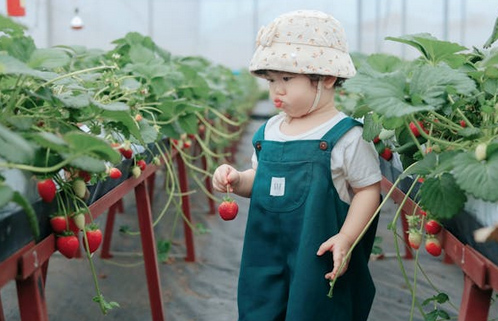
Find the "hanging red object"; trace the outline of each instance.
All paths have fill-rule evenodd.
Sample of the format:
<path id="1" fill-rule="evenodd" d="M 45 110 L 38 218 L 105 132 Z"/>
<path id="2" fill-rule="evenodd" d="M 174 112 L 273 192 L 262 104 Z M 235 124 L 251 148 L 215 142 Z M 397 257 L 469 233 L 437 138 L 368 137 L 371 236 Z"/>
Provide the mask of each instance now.
<path id="1" fill-rule="evenodd" d="M 8 16 L 25 16 L 25 0 L 7 0 L 7 12 Z"/>

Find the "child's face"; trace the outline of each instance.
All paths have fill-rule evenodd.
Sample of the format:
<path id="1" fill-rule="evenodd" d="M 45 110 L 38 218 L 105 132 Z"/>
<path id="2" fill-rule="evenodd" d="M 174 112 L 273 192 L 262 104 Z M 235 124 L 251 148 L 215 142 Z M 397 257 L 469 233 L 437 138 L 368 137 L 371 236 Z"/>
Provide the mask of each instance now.
<path id="1" fill-rule="evenodd" d="M 309 110 L 313 103 L 317 91 L 315 82 L 314 84 L 307 75 L 282 72 L 277 72 L 269 71 L 265 77 L 269 83 L 269 88 L 270 98 L 274 103 L 275 107 L 282 110 L 288 115 L 295 118 L 304 116 Z"/>

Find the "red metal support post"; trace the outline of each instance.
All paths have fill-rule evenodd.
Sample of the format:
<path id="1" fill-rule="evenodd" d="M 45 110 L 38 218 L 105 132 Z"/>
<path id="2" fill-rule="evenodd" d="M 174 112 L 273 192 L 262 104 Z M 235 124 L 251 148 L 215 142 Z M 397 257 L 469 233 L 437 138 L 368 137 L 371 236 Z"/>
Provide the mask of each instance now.
<path id="1" fill-rule="evenodd" d="M 211 180 L 210 176 L 206 176 L 205 181 L 205 187 L 209 194 L 213 194 L 213 189 Z M 214 200 L 209 196 L 208 195 L 209 213 L 209 214 L 213 215 L 216 213 Z M 202 162 L 202 166 L 203 170 L 207 171 L 207 160 L 205 156 L 202 156 L 201 160 Z"/>
<path id="2" fill-rule="evenodd" d="M 3 310 L 2 302 L 1 297 L 1 292 L 0 294 L 0 321 L 5 321 L 5 318 Z"/>
<path id="3" fill-rule="evenodd" d="M 492 289 L 483 290 L 476 285 L 468 275 L 464 275 L 464 285 L 463 294 L 459 314 L 458 321 L 486 321 L 488 317 L 490 301 L 492 293 Z"/>
<path id="4" fill-rule="evenodd" d="M 145 182 L 142 182 L 135 187 L 135 194 L 137 209 L 138 220 L 144 259 L 146 276 L 148 285 L 149 299 L 151 307 L 152 317 L 153 321 L 159 321 L 164 320 L 164 316 L 161 291 L 158 264 L 153 226 L 153 222 L 150 203 Z"/>
<path id="5" fill-rule="evenodd" d="M 187 253 L 185 260 L 189 262 L 195 262 L 195 248 L 193 234 L 191 227 L 192 222 L 190 210 L 190 202 L 188 192 L 188 181 L 186 167 L 185 163 L 183 159 L 179 153 L 176 156 L 179 178 L 180 190 L 182 194 L 182 208 L 184 216 L 184 229 L 186 245 Z"/>
<path id="6" fill-rule="evenodd" d="M 118 201 L 109 208 L 107 215 L 102 246 L 100 257 L 104 259 L 112 258 L 112 254 L 110 252 L 110 247 L 115 219 L 116 213 L 119 209 L 121 201 Z"/>
<path id="7" fill-rule="evenodd" d="M 45 299 L 45 284 L 42 269 L 36 269 L 28 278 L 16 281 L 20 314 L 22 321 L 48 321 L 48 314 Z"/>

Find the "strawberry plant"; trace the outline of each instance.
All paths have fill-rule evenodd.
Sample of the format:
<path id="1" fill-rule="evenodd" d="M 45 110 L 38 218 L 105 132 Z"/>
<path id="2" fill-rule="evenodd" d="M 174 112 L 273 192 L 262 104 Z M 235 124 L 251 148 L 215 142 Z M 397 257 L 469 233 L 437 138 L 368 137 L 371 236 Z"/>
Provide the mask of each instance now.
<path id="1" fill-rule="evenodd" d="M 474 48 L 470 50 L 458 44 L 439 40 L 427 34 L 417 34 L 398 37 L 387 37 L 388 40 L 399 42 L 413 47 L 421 53 L 420 57 L 412 61 L 405 61 L 392 55 L 376 54 L 364 57 L 357 57 L 358 75 L 344 83 L 346 95 L 340 96 L 340 104 L 355 117 L 365 117 L 364 138 L 372 141 L 384 131 L 392 131 L 394 135 L 375 144 L 380 153 L 388 147 L 399 156 L 405 175 L 418 175 L 424 178 L 417 202 L 436 218 L 451 218 L 462 210 L 469 197 L 491 202 L 498 201 L 498 166 L 498 66 L 495 62 L 498 56 L 495 51 Z"/>
<path id="2" fill-rule="evenodd" d="M 47 203 L 56 204 L 58 217 L 52 219 L 52 228 L 57 237 L 59 251 L 69 258 L 73 256 L 74 240 L 80 231 L 91 267 L 97 294 L 95 299 L 104 314 L 118 304 L 107 302 L 100 291 L 90 253 L 98 247 L 98 232 L 89 229 L 93 219 L 88 210 L 88 204 L 91 199 L 89 185 L 118 182 L 131 176 L 139 177 L 146 168 L 149 155 L 153 164 L 166 166 L 167 203 L 153 225 L 157 224 L 170 205 L 180 206 L 173 198 L 177 197 L 178 179 L 172 163 L 173 155 L 167 140 L 181 140 L 181 147 L 176 150 L 185 162 L 202 191 L 211 196 L 200 180 L 209 177 L 212 164 L 227 156 L 226 148 L 238 138 L 248 112 L 255 104 L 257 82 L 246 70 L 236 74 L 226 67 L 213 64 L 201 57 L 176 57 L 158 46 L 149 38 L 134 32 L 114 41 L 115 48 L 109 51 L 91 50 L 78 46 L 58 46 L 51 48 L 37 48 L 23 27 L 0 15 L 0 102 L 0 210 L 13 202 L 22 208 L 26 214 L 35 239 L 39 237 L 39 227 L 32 203 L 41 199 Z M 37 184 L 38 193 L 35 198 L 16 190 L 16 180 L 9 180 L 5 174 L 18 171 Z M 207 165 L 201 168 L 195 164 L 202 157 Z M 127 160 L 131 161 L 130 167 L 123 167 Z"/>

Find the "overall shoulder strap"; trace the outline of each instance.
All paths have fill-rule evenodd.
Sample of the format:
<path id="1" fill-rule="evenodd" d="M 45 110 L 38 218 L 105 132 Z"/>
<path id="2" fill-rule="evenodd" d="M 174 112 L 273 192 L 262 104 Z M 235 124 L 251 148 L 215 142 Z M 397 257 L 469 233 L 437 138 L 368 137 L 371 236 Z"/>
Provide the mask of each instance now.
<path id="1" fill-rule="evenodd" d="M 253 137 L 252 142 L 254 148 L 256 152 L 256 156 L 258 157 L 259 160 L 259 154 L 261 147 L 261 143 L 264 139 L 264 135 L 265 129 L 267 122 L 264 123 L 264 124 L 260 126 L 260 127 L 255 133 Z"/>
<path id="2" fill-rule="evenodd" d="M 324 140 L 328 142 L 331 146 L 334 146 L 341 137 L 352 128 L 355 126 L 362 126 L 362 123 L 350 117 L 347 117 L 343 119 L 329 130 L 322 138 L 322 140 Z"/>

